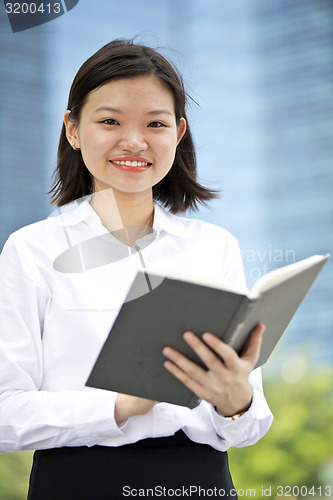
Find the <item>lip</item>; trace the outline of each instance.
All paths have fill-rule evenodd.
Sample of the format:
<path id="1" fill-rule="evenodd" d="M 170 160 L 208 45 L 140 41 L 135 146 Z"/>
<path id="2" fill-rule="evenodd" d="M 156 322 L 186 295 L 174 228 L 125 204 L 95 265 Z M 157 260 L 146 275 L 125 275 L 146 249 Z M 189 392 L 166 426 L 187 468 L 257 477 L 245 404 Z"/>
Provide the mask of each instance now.
<path id="1" fill-rule="evenodd" d="M 150 159 L 143 157 L 137 156 L 139 157 L 129 156 L 124 156 L 120 157 L 114 158 L 113 159 L 109 161 L 113 166 L 124 171 L 133 172 L 142 172 L 147 170 L 151 167 L 152 163 Z M 136 166 L 136 167 L 125 165 L 121 165 L 114 163 L 116 161 L 129 161 L 133 162 L 133 161 L 149 163 L 149 165 L 145 166 Z"/>

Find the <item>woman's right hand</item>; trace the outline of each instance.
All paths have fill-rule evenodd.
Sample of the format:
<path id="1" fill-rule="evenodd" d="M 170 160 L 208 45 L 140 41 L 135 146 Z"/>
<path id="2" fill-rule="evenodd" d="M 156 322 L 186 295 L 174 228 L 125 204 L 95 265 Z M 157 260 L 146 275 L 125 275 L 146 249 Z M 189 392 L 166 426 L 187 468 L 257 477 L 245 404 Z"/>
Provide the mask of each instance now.
<path id="1" fill-rule="evenodd" d="M 157 403 L 157 401 L 153 401 L 151 400 L 120 393 L 119 392 L 116 399 L 115 408 L 115 419 L 118 425 L 119 425 L 125 420 L 133 416 L 139 415 L 143 415 L 149 412 Z"/>

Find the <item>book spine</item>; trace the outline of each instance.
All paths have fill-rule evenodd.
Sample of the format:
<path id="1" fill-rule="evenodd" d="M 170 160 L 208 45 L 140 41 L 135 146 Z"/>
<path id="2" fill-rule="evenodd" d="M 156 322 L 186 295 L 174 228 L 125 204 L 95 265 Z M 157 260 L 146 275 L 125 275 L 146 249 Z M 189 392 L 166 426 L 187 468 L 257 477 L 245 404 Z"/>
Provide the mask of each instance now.
<path id="1" fill-rule="evenodd" d="M 251 300 L 246 296 L 244 296 L 240 305 L 237 309 L 235 314 L 224 331 L 222 340 L 233 347 L 233 340 L 237 338 L 237 334 L 242 328 L 247 316 L 248 316 L 249 312 L 254 306 L 255 302 Z"/>

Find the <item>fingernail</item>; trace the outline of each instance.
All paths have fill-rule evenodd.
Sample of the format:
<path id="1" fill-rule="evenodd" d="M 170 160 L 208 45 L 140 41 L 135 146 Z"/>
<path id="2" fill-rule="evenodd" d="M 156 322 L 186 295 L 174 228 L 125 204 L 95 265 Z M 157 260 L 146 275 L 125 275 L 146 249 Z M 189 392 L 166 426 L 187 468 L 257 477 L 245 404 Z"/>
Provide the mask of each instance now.
<path id="1" fill-rule="evenodd" d="M 163 355 L 165 355 L 167 357 L 171 357 L 173 352 L 171 348 L 167 347 L 165 347 L 162 351 Z"/>
<path id="2" fill-rule="evenodd" d="M 212 334 L 208 333 L 204 333 L 202 336 L 202 338 L 203 338 L 205 342 L 209 342 L 213 341 L 214 337 Z"/>
<path id="3" fill-rule="evenodd" d="M 183 338 L 188 341 L 190 341 L 194 339 L 195 337 L 193 333 L 188 331 L 187 333 L 186 331 L 183 335 Z"/>

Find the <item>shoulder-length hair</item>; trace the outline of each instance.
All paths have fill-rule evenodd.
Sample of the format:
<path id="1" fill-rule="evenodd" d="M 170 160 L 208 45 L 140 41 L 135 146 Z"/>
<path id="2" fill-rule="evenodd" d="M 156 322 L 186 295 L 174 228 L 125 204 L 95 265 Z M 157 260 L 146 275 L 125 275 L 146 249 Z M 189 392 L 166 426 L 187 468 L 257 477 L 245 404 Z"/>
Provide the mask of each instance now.
<path id="1" fill-rule="evenodd" d="M 169 62 L 159 53 L 147 46 L 135 44 L 129 40 L 115 40 L 102 47 L 82 65 L 75 77 L 70 90 L 68 102 L 69 119 L 79 124 L 81 111 L 88 98 L 89 94 L 94 90 L 113 80 L 141 76 L 154 75 L 171 90 L 174 100 L 176 121 L 177 125 L 183 116 L 187 122 L 185 109 L 186 101 L 186 94 L 181 77 Z M 153 199 L 159 202 L 173 214 L 183 212 L 189 209 L 196 210 L 199 203 L 206 205 L 209 200 L 217 197 L 217 191 L 206 188 L 197 181 L 197 171 L 195 151 L 189 124 L 186 131 L 177 147 L 174 162 L 168 174 L 153 187 Z M 91 175 L 84 163 L 80 150 L 73 150 L 66 137 L 66 129 L 63 123 L 58 149 L 57 166 L 53 175 L 53 183 L 50 191 L 52 203 L 62 206 L 91 193 L 93 188 Z"/>

